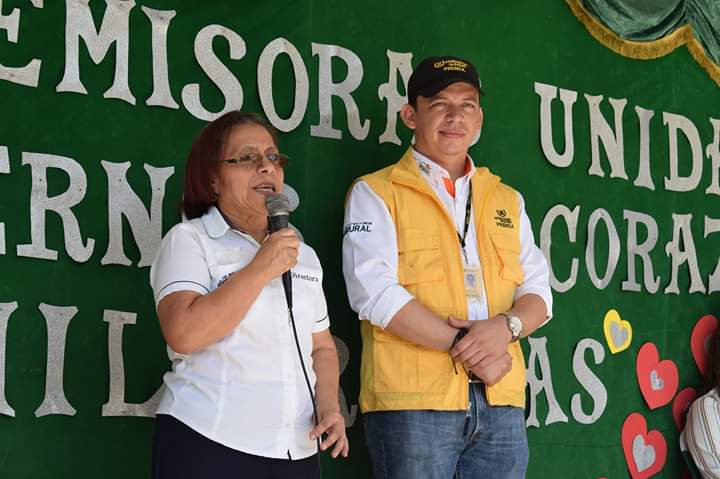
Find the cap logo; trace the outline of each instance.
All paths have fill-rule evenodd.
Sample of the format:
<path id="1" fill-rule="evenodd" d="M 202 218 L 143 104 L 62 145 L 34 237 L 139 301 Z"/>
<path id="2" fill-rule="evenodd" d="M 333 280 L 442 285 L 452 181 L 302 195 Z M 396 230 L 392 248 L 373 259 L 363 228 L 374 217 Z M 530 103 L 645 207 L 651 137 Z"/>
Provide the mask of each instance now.
<path id="1" fill-rule="evenodd" d="M 441 60 L 434 63 L 433 66 L 436 69 L 441 69 L 444 71 L 456 71 L 465 72 L 468 67 L 468 63 L 460 60 L 452 59 L 446 60 Z"/>

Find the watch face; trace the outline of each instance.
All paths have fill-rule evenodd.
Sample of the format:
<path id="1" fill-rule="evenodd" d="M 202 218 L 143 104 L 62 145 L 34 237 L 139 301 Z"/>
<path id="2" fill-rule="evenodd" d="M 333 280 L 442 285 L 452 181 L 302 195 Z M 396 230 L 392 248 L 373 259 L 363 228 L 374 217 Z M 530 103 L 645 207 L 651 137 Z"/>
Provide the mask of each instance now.
<path id="1" fill-rule="evenodd" d="M 510 316 L 509 319 L 508 323 L 511 330 L 514 336 L 518 336 L 521 334 L 522 328 L 522 323 L 518 317 L 514 316 Z"/>

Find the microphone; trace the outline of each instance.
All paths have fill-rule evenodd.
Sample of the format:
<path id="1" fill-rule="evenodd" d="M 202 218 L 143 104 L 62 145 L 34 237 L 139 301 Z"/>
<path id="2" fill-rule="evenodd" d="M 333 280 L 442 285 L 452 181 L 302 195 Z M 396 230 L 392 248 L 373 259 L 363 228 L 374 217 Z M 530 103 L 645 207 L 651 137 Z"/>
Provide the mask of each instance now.
<path id="1" fill-rule="evenodd" d="M 271 234 L 281 229 L 288 227 L 289 221 L 289 215 L 290 207 L 288 198 L 282 194 L 273 194 L 266 197 L 265 203 L 268 214 L 268 223 L 269 233 Z M 289 270 L 282 274 L 282 282 L 288 306 L 292 311 L 292 286 L 291 271 Z"/>

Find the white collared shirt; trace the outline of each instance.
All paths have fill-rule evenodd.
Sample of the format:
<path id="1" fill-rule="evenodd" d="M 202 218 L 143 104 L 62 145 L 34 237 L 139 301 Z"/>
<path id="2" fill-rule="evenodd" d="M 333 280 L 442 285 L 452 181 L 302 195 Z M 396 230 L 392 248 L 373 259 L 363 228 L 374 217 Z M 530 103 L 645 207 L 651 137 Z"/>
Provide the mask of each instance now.
<path id="1" fill-rule="evenodd" d="M 167 347 L 173 369 L 163 377 L 167 389 L 156 413 L 172 415 L 201 434 L 228 447 L 250 454 L 273 458 L 305 458 L 317 452 L 315 442 L 308 437 L 313 424 L 312 405 L 301 367 L 289 319 L 281 278 L 277 277 L 265 286 L 242 320 L 226 337 L 200 351 L 187 355 L 177 354 Z M 166 295 L 179 291 L 192 291 L 205 294 L 219 287 L 230 275 L 246 266 L 261 247 L 251 236 L 230 228 L 217 209 L 213 207 L 203 217 L 177 224 L 165 236 L 151 269 L 150 280 L 157 305 Z M 322 270 L 315 251 L 301 242 L 297 266 L 292 269 L 294 313 L 301 350 L 311 385 L 316 383 L 311 354 L 313 345 L 312 334 L 330 327 L 322 286 Z"/>
<path id="2" fill-rule="evenodd" d="M 682 436 L 693 459 L 703 478 L 720 478 L 720 392 L 715 388 L 694 401 L 688 409 L 685 427 L 682 432 Z"/>
<path id="3" fill-rule="evenodd" d="M 398 255 L 396 229 L 386 205 L 365 181 L 358 181 L 351 190 L 346 204 L 343 243 L 343 269 L 350 305 L 358 314 L 360 319 L 368 320 L 378 327 L 386 328 L 393 316 L 414 297 L 399 282 L 397 271 L 397 261 Z M 457 232 L 461 237 L 464 231 L 467 201 L 470 188 L 470 178 L 476 173 L 472 160 L 468 156 L 464 175 L 453 182 L 448 172 L 439 165 L 415 150 L 412 151 L 422 175 L 454 220 Z M 549 284 L 549 268 L 541 250 L 535 245 L 529 219 L 525 211 L 523 199 L 520 195 L 520 225 L 519 229 L 521 248 L 520 260 L 524 274 L 524 282 L 516 289 L 515 300 L 526 294 L 536 294 L 544 300 L 547 309 L 548 321 L 552 314 L 552 296 Z M 474 210 L 472 209 L 466 240 L 465 254 L 468 266 L 480 266 L 474 219 Z M 468 299 L 468 319 L 473 320 L 489 319 L 486 294 L 479 300 Z"/>

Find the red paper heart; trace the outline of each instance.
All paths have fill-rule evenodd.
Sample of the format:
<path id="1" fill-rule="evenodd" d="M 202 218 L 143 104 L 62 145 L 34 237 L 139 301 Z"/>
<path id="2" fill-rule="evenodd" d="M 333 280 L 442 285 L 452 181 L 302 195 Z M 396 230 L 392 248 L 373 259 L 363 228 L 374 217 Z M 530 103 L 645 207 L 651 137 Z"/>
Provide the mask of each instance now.
<path id="1" fill-rule="evenodd" d="M 679 378 L 677 367 L 672 360 L 666 360 L 660 361 L 658 352 L 656 346 L 652 343 L 645 343 L 638 352 L 636 363 L 636 370 L 638 382 L 643 397 L 650 408 L 653 409 L 666 405 L 673 399 L 678 388 Z"/>
<path id="2" fill-rule="evenodd" d="M 718 320 L 715 316 L 710 314 L 702 317 L 698 320 L 692 331 L 690 344 L 693 357 L 700 372 L 704 377 L 709 355 L 709 351 L 707 351 L 705 346 L 710 337 L 718 330 Z"/>
<path id="3" fill-rule="evenodd" d="M 693 387 L 688 387 L 678 392 L 673 401 L 672 410 L 673 418 L 678 431 L 682 431 L 685 424 L 687 408 L 697 396 L 697 392 Z"/>
<path id="4" fill-rule="evenodd" d="M 638 413 L 631 413 L 626 419 L 622 427 L 622 444 L 627 465 L 633 479 L 643 479 L 653 476 L 663 468 L 665 464 L 667 449 L 666 441 L 661 433 L 655 430 L 647 432 L 647 425 L 643 416 Z"/>

